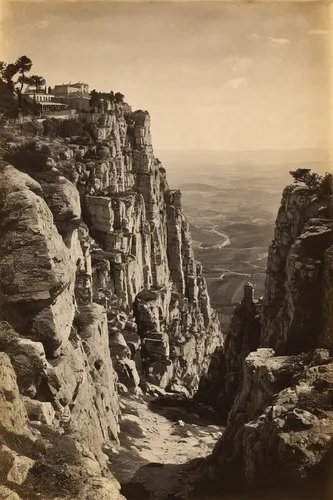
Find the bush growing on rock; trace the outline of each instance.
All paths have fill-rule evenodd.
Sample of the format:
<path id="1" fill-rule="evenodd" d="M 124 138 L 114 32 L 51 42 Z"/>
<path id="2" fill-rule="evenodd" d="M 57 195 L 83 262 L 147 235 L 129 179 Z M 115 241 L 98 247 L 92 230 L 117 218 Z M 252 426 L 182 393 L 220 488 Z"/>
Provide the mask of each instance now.
<path id="1" fill-rule="evenodd" d="M 323 176 L 315 173 L 311 173 L 311 169 L 303 168 L 296 169 L 298 170 L 288 172 L 293 176 L 295 182 L 302 182 L 307 185 L 310 191 L 318 191 L 318 194 L 326 195 L 330 195 L 332 192 L 332 184 L 333 180 L 331 175 L 333 174 L 327 173 Z"/>
<path id="2" fill-rule="evenodd" d="M 333 181 L 333 177 L 331 173 L 326 173 L 324 177 L 323 177 L 319 187 L 320 193 L 325 196 L 325 195 L 328 196 L 332 195 Z"/>
<path id="3" fill-rule="evenodd" d="M 116 102 L 119 103 L 124 101 L 124 95 L 122 93 L 118 92 L 117 91 L 114 97 Z"/>
<path id="4" fill-rule="evenodd" d="M 41 144 L 36 141 L 31 141 L 23 144 L 10 146 L 10 147 L 5 149 L 2 154 L 3 159 L 17 168 L 22 171 L 27 172 L 42 170 L 46 167 L 47 161 L 51 154 L 51 152 L 48 146 Z"/>
<path id="5" fill-rule="evenodd" d="M 311 169 L 303 168 L 299 168 L 298 170 L 288 172 L 293 176 L 295 182 L 302 182 L 309 186 L 310 188 L 310 185 L 313 185 L 315 179 L 311 176 L 317 176 L 317 174 L 311 174 Z"/>
<path id="6" fill-rule="evenodd" d="M 38 425 L 38 429 L 41 433 L 41 439 L 37 441 L 35 450 L 32 450 L 30 454 L 32 458 L 36 459 L 36 463 L 32 469 L 27 481 L 26 488 L 39 492 L 43 495 L 57 494 L 59 496 L 79 495 L 82 487 L 82 477 L 80 473 L 80 455 L 77 449 L 74 441 L 70 436 L 62 435 L 47 425 Z"/>
<path id="7" fill-rule="evenodd" d="M 54 118 L 43 120 L 44 135 L 52 137 L 59 137 L 63 138 L 68 137 L 81 136 L 86 134 L 84 127 L 82 122 L 76 119 L 60 120 Z"/>
<path id="8" fill-rule="evenodd" d="M 78 120 L 74 119 L 63 120 L 59 133 L 60 137 L 67 137 L 78 136 L 83 135 L 84 131 L 83 123 Z"/>
<path id="9" fill-rule="evenodd" d="M 39 123 L 36 121 L 28 121 L 21 123 L 19 126 L 22 133 L 27 136 L 31 136 L 35 137 L 39 135 L 43 135 L 44 131 L 43 126 Z"/>
<path id="10" fill-rule="evenodd" d="M 54 118 L 50 118 L 43 121 L 44 135 L 47 136 L 51 137 L 55 137 L 59 135 L 60 123 L 62 123 L 58 120 Z"/>

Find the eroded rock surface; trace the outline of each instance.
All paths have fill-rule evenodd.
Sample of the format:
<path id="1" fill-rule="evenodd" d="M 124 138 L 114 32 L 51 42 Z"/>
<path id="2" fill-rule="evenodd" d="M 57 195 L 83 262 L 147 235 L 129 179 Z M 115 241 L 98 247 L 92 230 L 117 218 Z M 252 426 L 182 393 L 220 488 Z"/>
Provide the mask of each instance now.
<path id="1" fill-rule="evenodd" d="M 265 290 L 263 324 L 261 345 L 274 348 L 278 354 L 288 354 L 307 351 L 320 345 L 319 335 L 323 327 L 323 311 L 324 303 L 322 295 L 324 268 L 330 265 L 329 253 L 325 258 L 326 253 L 333 243 L 332 234 L 332 222 L 330 218 L 331 192 L 320 193 L 319 190 L 311 190 L 308 186 L 301 184 L 295 184 L 285 188 L 276 221 L 275 233 L 273 242 L 269 249 Z"/>
<path id="2" fill-rule="evenodd" d="M 94 300 L 106 308 L 113 361 L 122 383 L 132 389 L 138 387 L 142 375 L 149 382 L 165 387 L 169 384 L 185 385 L 191 394 L 197 389 L 201 375 L 207 371 L 211 355 L 223 342 L 217 317 L 211 309 L 206 283 L 202 273 L 202 267 L 194 258 L 188 224 L 183 213 L 180 190 L 169 190 L 164 167 L 154 156 L 151 143 L 149 114 L 143 110 L 132 113 L 127 105 L 113 104 L 108 112 L 82 115 L 77 119 L 85 133 L 63 139 L 44 137 L 37 144 L 12 147 L 6 158 L 24 174 L 29 173 L 38 184 L 34 184 L 43 195 L 44 203 L 51 213 L 58 233 L 52 244 L 60 246 L 52 251 L 62 257 L 58 267 L 52 262 L 47 279 L 58 282 L 49 287 L 49 304 L 29 300 L 29 291 L 26 299 L 33 324 L 32 331 L 37 341 L 44 335 L 44 345 L 50 355 L 57 352 L 70 333 L 75 307 L 73 300 L 73 281 L 77 286 L 76 300 L 90 300 L 89 289 Z M 80 226 L 81 208 L 89 232 L 83 235 L 84 225 Z M 119 349 L 124 340 L 131 351 Z M 52 276 L 52 269 L 66 277 Z M 65 122 L 60 122 L 60 128 L 68 128 Z M 23 160 L 26 155 L 30 158 L 28 163 Z M 45 131 L 50 134 L 48 126 L 44 125 Z M 52 240 L 51 233 L 45 240 Z M 46 346 L 46 334 L 50 338 Z"/>
<path id="3" fill-rule="evenodd" d="M 15 373 L 8 356 L 4 353 L 0 353 L 0 413 L 1 417 L 0 434 L 0 498 L 19 499 L 56 498 L 60 500 L 68 498 L 83 498 L 87 500 L 94 498 L 98 490 L 99 498 L 116 499 L 124 498 L 119 494 L 119 486 L 107 469 L 102 467 L 100 461 L 89 448 L 83 445 L 84 439 L 76 440 L 61 429 L 56 429 L 54 423 L 54 412 L 50 403 L 37 401 L 20 395 Z"/>
<path id="4" fill-rule="evenodd" d="M 246 486 L 269 484 L 278 485 L 280 481 L 290 485 L 309 476 L 314 467 L 324 461 L 331 449 L 333 436 L 332 407 L 332 359 L 327 351 L 319 350 L 306 354 L 294 356 L 275 357 L 273 351 L 268 349 L 260 349 L 249 355 L 245 361 L 243 383 L 229 416 L 227 429 L 216 447 L 210 460 L 217 463 L 217 469 L 226 481 L 228 477 L 237 477 Z"/>
<path id="5" fill-rule="evenodd" d="M 298 499 L 311 492 L 317 498 L 331 498 L 332 490 L 329 474 L 332 464 L 333 411 L 332 386 L 333 377 L 332 352 L 331 276 L 332 268 L 332 178 L 329 174 L 324 177 L 307 174 L 308 183 L 295 183 L 284 190 L 277 218 L 274 240 L 269 250 L 265 296 L 263 302 L 262 325 L 259 346 L 248 344 L 247 332 L 252 330 L 254 317 L 252 313 L 240 321 L 236 313 L 231 323 L 240 327 L 229 331 L 224 347 L 225 378 L 227 387 L 238 381 L 239 387 L 231 391 L 237 394 L 228 416 L 227 426 L 211 457 L 201 464 L 197 476 L 203 482 L 211 481 L 219 491 L 253 487 L 268 487 L 268 494 L 276 488 L 282 496 L 291 492 Z"/>
<path id="6" fill-rule="evenodd" d="M 21 486 L 39 497 L 46 494 L 43 478 L 47 474 L 55 478 L 49 485 L 49 498 L 111 499 L 120 499 L 119 486 L 108 470 L 113 467 L 103 450 L 118 443 L 120 409 L 117 392 L 141 394 L 149 382 L 189 396 L 196 390 L 201 376 L 207 371 L 212 353 L 223 343 L 217 318 L 211 308 L 202 268 L 194 259 L 188 225 L 183 212 L 180 191 L 169 189 L 164 168 L 154 156 L 151 143 L 149 114 L 143 110 L 133 112 L 128 105 L 112 103 L 105 112 L 79 115 L 74 121 L 46 120 L 39 129 L 38 142 L 15 131 L 13 143 L 1 139 L 3 161 L 0 167 L 0 350 L 8 355 L 11 373 L 15 372 L 18 405 L 22 410 L 21 426 L 28 441 L 23 445 L 30 451 L 26 453 L 5 437 L 1 451 L 5 466 L 3 484 L 14 495 L 22 496 Z M 62 480 L 69 490 L 56 491 L 56 483 Z M 53 472 L 53 461 L 58 453 L 63 456 Z M 66 463 L 70 464 L 69 479 L 64 470 Z M 5 365 L 0 367 L 0 375 L 8 370 Z M 14 437 L 22 431 L 13 429 Z"/>

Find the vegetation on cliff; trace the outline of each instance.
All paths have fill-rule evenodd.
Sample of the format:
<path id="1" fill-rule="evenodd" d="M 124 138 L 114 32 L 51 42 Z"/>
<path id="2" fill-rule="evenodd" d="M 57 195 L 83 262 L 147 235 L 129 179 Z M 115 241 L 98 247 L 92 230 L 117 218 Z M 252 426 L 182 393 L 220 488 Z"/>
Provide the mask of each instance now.
<path id="1" fill-rule="evenodd" d="M 25 85 L 30 85 L 34 87 L 36 91 L 41 90 L 46 84 L 45 80 L 42 76 L 36 75 L 29 75 L 33 64 L 30 58 L 24 55 L 17 59 L 14 63 L 5 63 L 4 61 L 0 61 L 0 117 L 9 118 L 16 118 L 20 112 L 29 111 L 33 112 L 33 109 L 28 107 L 20 98 Z"/>

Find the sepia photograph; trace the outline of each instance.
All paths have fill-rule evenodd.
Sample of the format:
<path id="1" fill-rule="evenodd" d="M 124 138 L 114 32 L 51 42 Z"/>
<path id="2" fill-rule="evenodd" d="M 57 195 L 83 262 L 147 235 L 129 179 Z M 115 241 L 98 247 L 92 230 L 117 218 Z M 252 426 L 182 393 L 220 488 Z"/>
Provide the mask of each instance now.
<path id="1" fill-rule="evenodd" d="M 333 500 L 333 63 L 332 1 L 288 0 L 1 0 L 0 15 L 0 500 Z"/>

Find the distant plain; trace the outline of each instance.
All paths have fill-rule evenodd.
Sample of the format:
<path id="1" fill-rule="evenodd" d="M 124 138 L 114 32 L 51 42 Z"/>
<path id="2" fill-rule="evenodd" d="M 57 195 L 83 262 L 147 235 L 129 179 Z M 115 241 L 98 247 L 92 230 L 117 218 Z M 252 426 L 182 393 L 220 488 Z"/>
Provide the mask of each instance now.
<path id="1" fill-rule="evenodd" d="M 160 158 L 167 171 L 170 188 L 182 190 L 184 211 L 189 221 L 195 256 L 204 265 L 204 274 L 207 280 L 212 305 L 221 312 L 242 298 L 244 282 L 250 281 L 254 285 L 256 298 L 263 296 L 268 248 L 272 240 L 274 232 L 274 223 L 284 187 L 294 181 L 288 171 L 300 168 L 310 168 L 314 171 L 322 173 L 331 169 L 325 150 L 309 150 L 291 151 L 225 152 L 160 152 Z"/>

